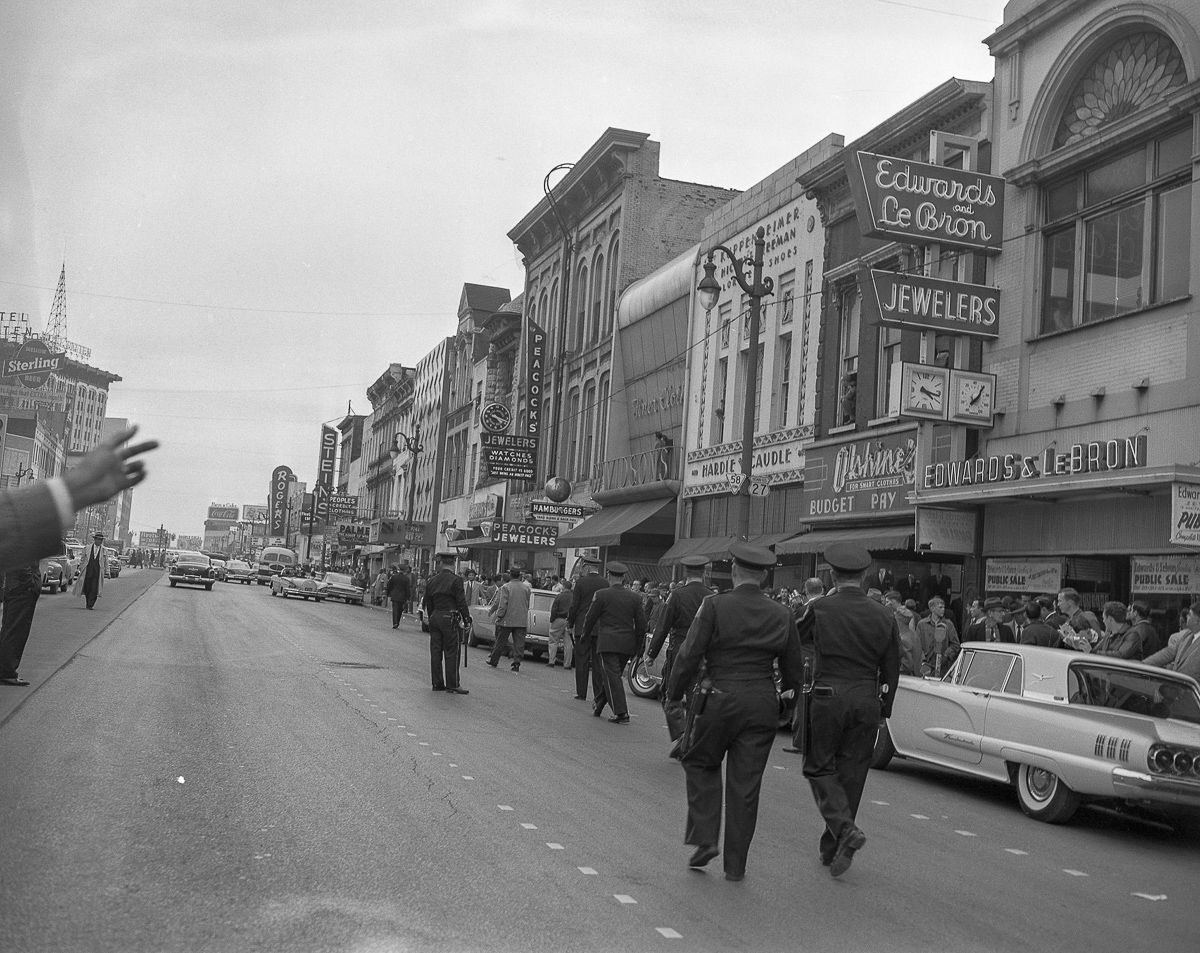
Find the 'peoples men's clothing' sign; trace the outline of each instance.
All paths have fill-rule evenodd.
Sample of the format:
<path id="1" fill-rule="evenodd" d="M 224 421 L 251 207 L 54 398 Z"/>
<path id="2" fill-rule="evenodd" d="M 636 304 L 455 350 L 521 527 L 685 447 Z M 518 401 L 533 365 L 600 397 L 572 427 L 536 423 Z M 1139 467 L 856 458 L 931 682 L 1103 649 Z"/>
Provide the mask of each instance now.
<path id="1" fill-rule="evenodd" d="M 990 339 L 998 338 L 999 290 L 986 286 L 913 275 L 906 275 L 870 268 L 868 281 L 860 281 L 860 286 L 867 290 L 863 298 L 867 311 L 864 317 L 867 321 L 874 316 L 884 323 L 904 328 L 938 331 Z"/>
<path id="2" fill-rule="evenodd" d="M 838 444 L 807 448 L 804 482 L 804 515 L 809 519 L 838 516 L 894 514 L 913 510 L 906 497 L 914 485 L 916 449 L 915 432 L 910 430 L 867 439 L 858 439 Z"/>
<path id="3" fill-rule="evenodd" d="M 847 161 L 847 176 L 861 230 L 866 235 L 909 241 L 945 244 L 990 253 L 1002 251 L 1002 233 L 1004 180 L 999 177 L 864 152 L 855 152 Z"/>
<path id="4" fill-rule="evenodd" d="M 1004 593 L 1043 594 L 1055 594 L 1062 589 L 1062 560 L 986 559 L 985 592 L 989 594 Z"/>
<path id="5" fill-rule="evenodd" d="M 492 478 L 530 480 L 535 479 L 538 438 L 482 432 L 480 436 L 488 472 Z"/>
<path id="6" fill-rule="evenodd" d="M 927 464 L 922 471 L 923 486 L 926 490 L 1015 481 L 1023 481 L 1143 467 L 1147 466 L 1147 436 L 1140 436 L 1076 444 L 1062 452 L 1050 447 L 1037 456 L 1014 454 L 993 455 L 966 460 Z"/>
<path id="7" fill-rule="evenodd" d="M 1197 591 L 1196 587 L 1200 585 L 1200 557 L 1182 556 L 1135 557 L 1130 558 L 1131 576 L 1130 591 L 1134 594 L 1156 594 L 1189 595 Z"/>

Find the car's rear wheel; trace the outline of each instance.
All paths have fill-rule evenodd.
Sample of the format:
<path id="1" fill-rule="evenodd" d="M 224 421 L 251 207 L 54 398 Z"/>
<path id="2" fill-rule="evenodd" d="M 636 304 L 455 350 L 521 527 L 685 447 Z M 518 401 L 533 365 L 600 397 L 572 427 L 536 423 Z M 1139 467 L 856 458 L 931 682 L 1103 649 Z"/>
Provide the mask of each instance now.
<path id="1" fill-rule="evenodd" d="M 631 692 L 636 696 L 642 698 L 656 698 L 660 690 L 661 679 L 651 674 L 646 667 L 644 658 L 639 656 L 633 660 L 627 680 Z"/>
<path id="2" fill-rule="evenodd" d="M 1023 812 L 1033 819 L 1049 823 L 1064 823 L 1073 816 L 1080 804 L 1080 796 L 1073 791 L 1055 774 L 1040 767 L 1024 764 L 1017 767 L 1016 778 L 1017 799 Z"/>
<path id="3" fill-rule="evenodd" d="M 882 770 L 888 766 L 896 753 L 886 722 L 878 726 L 875 744 L 870 764 L 870 768 Z"/>

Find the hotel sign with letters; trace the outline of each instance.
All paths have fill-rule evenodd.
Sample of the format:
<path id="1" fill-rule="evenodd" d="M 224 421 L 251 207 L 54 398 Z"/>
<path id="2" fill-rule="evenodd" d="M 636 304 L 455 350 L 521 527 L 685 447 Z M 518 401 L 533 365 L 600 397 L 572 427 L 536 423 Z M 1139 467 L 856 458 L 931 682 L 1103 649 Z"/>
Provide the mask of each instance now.
<path id="1" fill-rule="evenodd" d="M 860 227 L 864 235 L 910 242 L 943 244 L 991 254 L 1002 251 L 1004 178 L 860 151 L 848 158 L 846 171 Z"/>

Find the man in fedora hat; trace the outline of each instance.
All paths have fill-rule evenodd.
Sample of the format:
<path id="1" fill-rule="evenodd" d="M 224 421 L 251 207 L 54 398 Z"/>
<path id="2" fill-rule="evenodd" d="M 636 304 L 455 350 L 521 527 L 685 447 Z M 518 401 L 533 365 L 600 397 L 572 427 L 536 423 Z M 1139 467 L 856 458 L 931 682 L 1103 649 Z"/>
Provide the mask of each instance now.
<path id="1" fill-rule="evenodd" d="M 103 543 L 106 538 L 104 532 L 96 532 L 93 536 L 93 544 L 84 550 L 78 576 L 72 594 L 84 596 L 87 609 L 92 610 L 104 587 L 104 581 L 108 575 L 108 566 L 107 555 L 104 550 Z"/>
<path id="2" fill-rule="evenodd" d="M 593 715 L 600 717 L 607 703 L 612 706 L 613 714 L 609 721 L 619 724 L 628 724 L 630 719 L 621 675 L 629 661 L 643 649 L 647 625 L 643 599 L 639 593 L 625 587 L 627 569 L 623 563 L 613 561 L 607 565 L 608 587 L 597 591 L 593 597 L 583 624 L 583 636 L 585 640 L 593 639 L 597 660 L 594 664 L 598 679 Z"/>
<path id="3" fill-rule="evenodd" d="M 733 591 L 704 598 L 674 662 L 666 689 L 670 700 L 679 702 L 686 690 L 695 694 L 689 705 L 695 719 L 680 760 L 686 772 L 688 809 L 685 843 L 695 847 L 688 866 L 701 869 L 717 856 L 724 787 L 724 870 L 727 881 L 743 880 L 749 847 L 755 830 L 761 781 L 777 731 L 778 701 L 773 668 L 778 659 L 784 687 L 799 691 L 803 674 L 803 657 L 792 613 L 762 590 L 762 585 L 776 560 L 772 550 L 742 542 L 731 545 Z M 725 781 L 722 785 L 722 762 L 725 766 Z"/>
<path id="4" fill-rule="evenodd" d="M 823 554 L 830 567 L 836 591 L 810 605 L 798 621 L 801 642 L 814 659 L 809 738 L 803 768 L 826 825 L 819 842 L 819 858 L 836 878 L 848 871 L 855 853 L 864 846 L 867 837 L 855 823 L 879 726 L 890 714 L 900 671 L 900 638 L 894 613 L 870 599 L 862 588 L 872 561 L 869 551 L 849 543 L 834 543 Z"/>
<path id="5" fill-rule="evenodd" d="M 1000 642 L 1015 643 L 1016 639 L 1012 628 L 1004 621 L 1007 614 L 1002 598 L 990 597 L 983 604 L 986 616 L 986 621 L 984 627 L 984 640 L 988 642 Z"/>

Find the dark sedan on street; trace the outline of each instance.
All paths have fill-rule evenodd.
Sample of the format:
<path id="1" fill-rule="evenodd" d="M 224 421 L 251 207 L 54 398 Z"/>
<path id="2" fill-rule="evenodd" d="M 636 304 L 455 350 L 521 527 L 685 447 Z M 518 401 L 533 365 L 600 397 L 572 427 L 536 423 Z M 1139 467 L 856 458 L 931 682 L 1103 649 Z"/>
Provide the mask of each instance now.
<path id="1" fill-rule="evenodd" d="M 216 572 L 213 568 L 209 557 L 198 552 L 180 551 L 170 568 L 168 577 L 170 586 L 185 585 L 203 586 L 206 590 L 211 591 L 216 580 Z"/>

